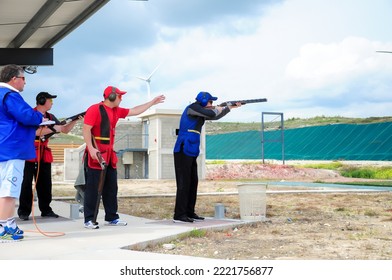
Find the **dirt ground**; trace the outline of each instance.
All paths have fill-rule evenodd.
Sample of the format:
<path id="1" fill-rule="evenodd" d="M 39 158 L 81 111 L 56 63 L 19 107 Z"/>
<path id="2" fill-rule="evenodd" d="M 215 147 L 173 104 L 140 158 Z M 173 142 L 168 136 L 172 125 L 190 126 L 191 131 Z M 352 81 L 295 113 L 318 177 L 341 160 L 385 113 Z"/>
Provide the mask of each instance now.
<path id="1" fill-rule="evenodd" d="M 282 187 L 270 185 L 267 189 L 267 209 L 266 220 L 249 225 L 216 231 L 193 231 L 190 237 L 176 239 L 168 243 L 173 244 L 171 249 L 166 249 L 167 245 L 161 244 L 143 249 L 149 251 L 170 254 L 187 255 L 220 259 L 229 259 L 246 260 L 257 259 L 280 260 L 284 259 L 351 260 L 382 260 L 392 259 L 392 192 L 352 192 L 339 190 L 338 192 L 324 192 L 324 190 L 306 187 Z M 214 217 L 214 204 L 223 203 L 226 209 L 226 218 L 240 219 L 238 196 L 236 192 L 240 182 L 263 180 L 316 182 L 314 181 L 339 182 L 353 180 L 342 177 L 334 171 L 292 167 L 279 165 L 256 165 L 227 164 L 210 166 L 207 170 L 207 179 L 200 182 L 197 207 L 198 214 L 208 217 Z M 119 212 L 152 219 L 171 219 L 174 206 L 175 180 L 120 180 Z M 67 191 L 59 187 L 55 191 L 67 196 Z M 315 192 L 304 192 L 311 190 Z"/>

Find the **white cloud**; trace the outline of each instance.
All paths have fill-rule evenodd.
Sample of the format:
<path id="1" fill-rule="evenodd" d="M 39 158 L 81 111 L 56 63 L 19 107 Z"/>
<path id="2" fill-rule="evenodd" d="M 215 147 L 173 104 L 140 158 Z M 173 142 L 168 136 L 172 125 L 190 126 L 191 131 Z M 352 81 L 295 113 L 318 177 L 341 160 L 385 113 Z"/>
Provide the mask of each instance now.
<path id="1" fill-rule="evenodd" d="M 295 80 L 304 88 L 317 88 L 334 85 L 353 79 L 366 73 L 372 72 L 382 66 L 386 62 L 377 53 L 373 42 L 362 38 L 349 37 L 338 43 L 327 44 L 313 43 L 304 45 L 301 49 L 299 57 L 294 58 L 288 65 L 286 71 L 287 78 Z"/>
<path id="2" fill-rule="evenodd" d="M 191 0 L 187 2 L 178 0 L 141 2 L 117 0 L 110 2 L 97 14 L 55 47 L 55 66 L 39 69 L 39 73 L 28 81 L 26 91 L 55 91 L 60 97 L 52 110 L 60 117 L 75 114 L 103 97 L 101 92 L 109 84 L 115 85 L 129 92 L 123 102 L 124 106 L 131 107 L 146 101 L 147 90 L 145 83 L 133 77 L 148 75 L 159 63 L 163 62 L 151 81 L 151 94 L 165 93 L 167 101 L 159 106 L 165 108 L 182 109 L 193 100 L 199 91 L 206 90 L 219 97 L 219 101 L 268 97 L 268 103 L 248 105 L 232 112 L 223 121 L 260 121 L 262 111 L 283 112 L 287 118 L 316 115 L 373 116 L 389 114 L 391 97 L 392 54 L 375 53 L 376 50 L 392 50 L 391 34 L 392 19 L 388 12 L 392 7 L 392 2 L 382 0 L 370 1 L 339 0 L 323 1 L 319 0 L 259 1 L 232 2 Z"/>

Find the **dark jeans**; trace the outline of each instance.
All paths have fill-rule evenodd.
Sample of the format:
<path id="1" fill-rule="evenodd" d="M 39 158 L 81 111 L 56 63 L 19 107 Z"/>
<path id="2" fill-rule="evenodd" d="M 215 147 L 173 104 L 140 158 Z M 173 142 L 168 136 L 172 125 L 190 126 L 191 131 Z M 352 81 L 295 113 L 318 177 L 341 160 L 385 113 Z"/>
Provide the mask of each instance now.
<path id="1" fill-rule="evenodd" d="M 38 179 L 35 186 L 37 193 L 38 201 L 38 205 L 42 215 L 52 212 L 52 208 L 50 206 L 52 199 L 52 184 L 51 163 L 47 163 L 41 162 L 39 168 Z M 38 167 L 38 163 L 25 161 L 23 181 L 21 187 L 21 193 L 19 199 L 18 216 L 24 215 L 29 216 L 32 210 L 33 189 L 32 185 L 33 179 L 36 180 L 37 176 Z"/>
<path id="2" fill-rule="evenodd" d="M 176 180 L 177 188 L 175 205 L 174 216 L 174 220 L 185 216 L 192 217 L 195 213 L 195 208 L 197 196 L 198 179 L 197 166 L 197 157 L 191 157 L 186 155 L 182 152 L 177 152 L 179 153 L 174 153 L 174 160 Z"/>
<path id="3" fill-rule="evenodd" d="M 105 213 L 105 221 L 111 221 L 119 218 L 118 212 L 118 205 L 117 196 L 118 192 L 117 175 L 117 170 L 113 168 L 110 165 L 107 167 L 105 179 L 102 192 L 102 202 L 104 207 Z M 101 171 L 102 170 L 92 169 L 88 167 L 86 175 L 86 186 L 84 194 L 84 218 L 85 222 L 93 220 L 97 201 L 98 197 L 98 187 Z"/>

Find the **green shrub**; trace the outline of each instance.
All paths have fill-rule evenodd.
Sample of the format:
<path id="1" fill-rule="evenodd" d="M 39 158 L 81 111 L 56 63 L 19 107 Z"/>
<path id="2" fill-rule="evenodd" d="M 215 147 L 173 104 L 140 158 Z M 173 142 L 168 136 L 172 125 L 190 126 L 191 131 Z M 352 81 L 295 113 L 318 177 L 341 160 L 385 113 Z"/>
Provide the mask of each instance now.
<path id="1" fill-rule="evenodd" d="M 350 168 L 345 168 L 340 172 L 342 176 L 346 177 L 355 178 L 377 179 L 392 179 L 392 168 L 390 167 L 348 167 Z"/>
<path id="2" fill-rule="evenodd" d="M 353 168 L 351 167 L 347 169 L 341 171 L 341 175 L 345 177 L 354 178 L 358 178 L 375 179 L 375 174 L 377 173 L 373 170 L 368 168 Z"/>
<path id="3" fill-rule="evenodd" d="M 385 167 L 378 169 L 376 172 L 376 179 L 392 179 L 392 168 L 386 167 Z"/>

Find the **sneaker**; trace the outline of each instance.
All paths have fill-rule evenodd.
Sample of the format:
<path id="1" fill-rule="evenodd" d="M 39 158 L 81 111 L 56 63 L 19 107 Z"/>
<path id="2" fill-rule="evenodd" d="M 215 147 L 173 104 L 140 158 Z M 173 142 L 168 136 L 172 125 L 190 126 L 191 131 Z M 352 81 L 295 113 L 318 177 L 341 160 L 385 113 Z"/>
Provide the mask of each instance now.
<path id="1" fill-rule="evenodd" d="M 194 221 L 193 219 L 185 216 L 186 217 L 174 218 L 173 221 L 175 223 L 193 223 Z"/>
<path id="2" fill-rule="evenodd" d="M 14 229 L 8 228 L 8 233 L 18 235 L 22 235 L 23 237 L 24 232 L 25 231 L 21 230 L 18 226 Z"/>
<path id="3" fill-rule="evenodd" d="M 19 235 L 10 233 L 9 229 L 8 227 L 4 227 L 4 231 L 1 233 L 0 234 L 0 243 L 4 243 L 20 241 L 22 238 L 23 240 L 23 235 Z M 16 230 L 15 231 L 16 233 Z"/>
<path id="4" fill-rule="evenodd" d="M 205 220 L 205 218 L 197 215 L 198 214 L 193 214 L 193 215 L 188 218 L 190 218 L 197 222 L 200 222 Z"/>
<path id="5" fill-rule="evenodd" d="M 112 226 L 126 226 L 127 224 L 127 222 L 117 219 L 116 219 L 112 221 L 105 221 L 105 225 Z"/>
<path id="6" fill-rule="evenodd" d="M 91 221 L 87 221 L 89 222 L 84 223 L 84 227 L 88 229 L 97 229 L 99 228 L 98 223 L 94 223 Z"/>

